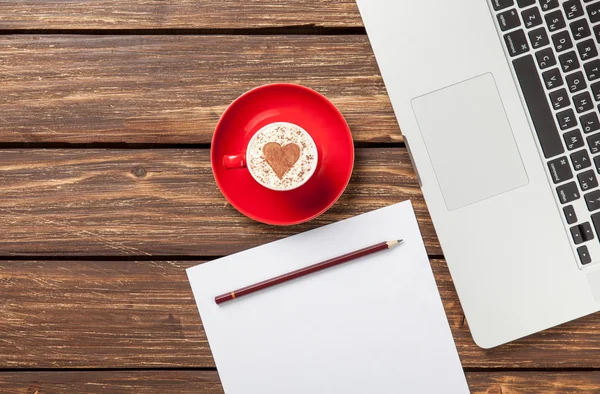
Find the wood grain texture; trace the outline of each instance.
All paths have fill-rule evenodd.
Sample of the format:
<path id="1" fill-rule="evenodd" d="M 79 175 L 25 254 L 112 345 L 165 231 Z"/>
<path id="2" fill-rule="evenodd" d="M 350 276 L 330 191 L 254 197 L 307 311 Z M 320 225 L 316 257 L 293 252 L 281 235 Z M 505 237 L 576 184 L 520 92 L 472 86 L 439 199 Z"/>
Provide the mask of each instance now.
<path id="1" fill-rule="evenodd" d="M 0 311 L 4 323 L 0 327 L 0 368 L 182 368 L 198 368 L 215 367 L 186 275 L 184 270 L 200 262 L 150 262 L 0 261 L 0 283 L 3 289 Z M 432 265 L 463 366 L 467 368 L 600 368 L 600 313 L 491 350 L 484 350 L 476 347 L 464 322 L 464 316 L 444 261 L 433 260 Z"/>
<path id="2" fill-rule="evenodd" d="M 0 150 L 0 227 L 4 233 L 0 240 L 0 255 L 87 255 L 106 256 L 129 255 L 167 255 L 222 256 L 401 201 L 412 198 L 429 254 L 441 254 L 439 245 L 406 150 L 402 148 L 357 149 L 354 173 L 349 186 L 340 200 L 323 216 L 306 224 L 289 227 L 278 227 L 259 224 L 243 216 L 227 203 L 214 182 L 210 166 L 208 150 L 161 149 L 149 150 Z"/>
<path id="3" fill-rule="evenodd" d="M 466 374 L 472 394 L 579 394 L 596 394 L 600 393 L 600 371 L 546 372 L 517 372 L 510 371 L 506 372 L 471 372 Z"/>
<path id="4" fill-rule="evenodd" d="M 224 394 L 216 371 L 140 371 L 94 372 L 26 372 L 22 373 L 8 372 L 0 372 L 0 391 L 7 394 L 42 394 L 77 393 L 100 394 L 108 393 L 115 394 L 136 394 L 145 393 L 168 394 Z M 600 392 L 600 371 L 572 372 L 510 372 L 498 373 L 490 372 L 470 372 L 466 374 L 472 394 L 576 394 L 580 393 L 592 394 Z"/>
<path id="5" fill-rule="evenodd" d="M 0 262 L 0 283 L 2 287 L 2 301 L 0 307 L 3 323 L 0 327 L 0 368 L 111 368 L 134 367 L 154 368 L 165 367 L 215 366 L 213 361 L 184 269 L 199 263 L 189 262 Z"/>
<path id="6" fill-rule="evenodd" d="M 228 105 L 242 93 L 257 86 L 277 82 L 299 83 L 314 89 L 325 95 L 342 110 L 357 142 L 381 142 L 402 141 L 401 135 L 374 57 L 366 36 L 55 36 L 15 36 L 0 36 L 0 142 L 59 142 L 80 143 L 103 142 L 138 143 L 209 143 L 218 120 Z"/>
<path id="7" fill-rule="evenodd" d="M 363 26 L 354 0 L 297 0 L 286 2 L 279 0 L 133 0 L 125 1 L 107 0 L 0 0 L 0 29 L 128 29 L 219 28 L 257 28 L 308 25 L 334 27 L 344 27 Z"/>
<path id="8" fill-rule="evenodd" d="M 217 371 L 146 371 L 104 372 L 87 371 L 83 372 L 0 372 L 0 392 L 7 394 L 54 394 L 75 393 L 98 394 L 142 394 L 146 393 L 167 394 L 224 394 Z"/>

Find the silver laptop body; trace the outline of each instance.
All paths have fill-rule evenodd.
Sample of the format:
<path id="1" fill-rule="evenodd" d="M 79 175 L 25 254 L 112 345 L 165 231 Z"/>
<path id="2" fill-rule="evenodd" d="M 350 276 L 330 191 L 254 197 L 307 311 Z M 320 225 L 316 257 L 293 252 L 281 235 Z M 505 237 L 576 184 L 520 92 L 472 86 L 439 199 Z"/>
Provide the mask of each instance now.
<path id="1" fill-rule="evenodd" d="M 402 131 L 414 161 L 428 207 L 475 343 L 487 349 L 600 310 L 600 174 L 600 125 L 598 107 L 600 96 L 600 58 L 597 51 L 600 34 L 600 0 L 358 0 L 358 5 Z"/>

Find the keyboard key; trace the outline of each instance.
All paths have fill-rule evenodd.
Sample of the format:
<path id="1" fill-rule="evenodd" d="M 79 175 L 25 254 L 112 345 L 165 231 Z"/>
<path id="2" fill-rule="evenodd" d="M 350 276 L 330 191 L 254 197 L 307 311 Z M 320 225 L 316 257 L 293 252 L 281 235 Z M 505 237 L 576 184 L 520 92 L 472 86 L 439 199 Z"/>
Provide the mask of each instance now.
<path id="1" fill-rule="evenodd" d="M 577 47 L 581 60 L 585 62 L 585 61 L 598 56 L 598 52 L 594 41 L 590 39 L 585 41 L 578 44 L 577 43 Z"/>
<path id="2" fill-rule="evenodd" d="M 559 1 L 557 0 L 539 0 L 540 5 L 543 11 L 548 11 L 553 9 L 559 7 Z"/>
<path id="3" fill-rule="evenodd" d="M 561 52 L 569 49 L 573 47 L 573 44 L 570 35 L 567 31 L 564 31 L 557 33 L 552 36 L 552 40 L 555 48 L 557 52 Z"/>
<path id="4" fill-rule="evenodd" d="M 587 77 L 589 81 L 593 81 L 599 79 L 600 77 L 600 59 L 596 59 L 584 64 L 584 69 Z"/>
<path id="5" fill-rule="evenodd" d="M 556 188 L 559 198 L 562 204 L 566 204 L 576 200 L 580 198 L 579 191 L 575 182 L 572 182 L 559 186 Z"/>
<path id="6" fill-rule="evenodd" d="M 594 162 L 596 169 L 596 170 L 600 175 L 600 156 L 595 156 L 594 158 Z"/>
<path id="7" fill-rule="evenodd" d="M 584 245 L 578 248 L 577 247 L 577 252 L 580 259 L 582 265 L 586 265 L 590 263 L 591 263 L 592 260 L 589 254 L 588 247 Z"/>
<path id="8" fill-rule="evenodd" d="M 583 7 L 580 1 L 581 0 L 570 0 L 563 3 L 563 6 L 567 19 L 571 20 L 580 17 L 584 15 L 584 12 Z"/>
<path id="9" fill-rule="evenodd" d="M 586 134 L 596 131 L 600 129 L 600 120 L 599 122 L 598 115 L 594 112 L 580 116 L 580 122 L 584 132 Z"/>
<path id="10" fill-rule="evenodd" d="M 571 227 L 570 232 L 573 240 L 576 245 L 580 244 L 584 242 L 583 236 L 581 232 L 581 230 L 579 226 L 573 226 L 575 227 Z"/>
<path id="11" fill-rule="evenodd" d="M 600 25 L 595 25 L 593 28 L 594 35 L 596 39 L 597 42 L 600 43 Z"/>
<path id="12" fill-rule="evenodd" d="M 520 26 L 520 19 L 518 13 L 515 9 L 512 9 L 501 13 L 497 15 L 497 17 L 501 30 L 504 31 L 512 29 Z"/>
<path id="13" fill-rule="evenodd" d="M 595 230 L 597 234 L 600 234 L 600 212 L 596 213 L 591 215 L 591 216 L 594 227 Z"/>
<path id="14" fill-rule="evenodd" d="M 513 65 L 538 137 L 545 158 L 550 158 L 561 154 L 565 151 L 558 131 L 555 123 L 552 117 L 552 111 L 546 98 L 544 89 L 532 56 L 528 55 L 513 61 Z"/>
<path id="15" fill-rule="evenodd" d="M 593 109 L 594 107 L 590 94 L 586 91 L 586 92 L 581 93 L 573 97 L 573 101 L 575 108 L 578 113 L 581 113 L 586 112 Z"/>
<path id="16" fill-rule="evenodd" d="M 562 156 L 547 163 L 553 180 L 555 184 L 561 183 L 565 181 L 569 180 L 573 178 L 573 174 L 569 163 L 566 157 Z"/>
<path id="17" fill-rule="evenodd" d="M 561 130 L 566 130 L 577 126 L 577 122 L 575 116 L 575 115 L 572 109 L 568 109 L 566 110 L 558 113 L 557 115 L 557 119 L 559 123 Z"/>
<path id="18" fill-rule="evenodd" d="M 563 72 L 566 73 L 570 72 L 580 67 L 580 64 L 577 55 L 574 51 L 573 51 L 566 53 L 559 56 L 559 61 L 561 65 Z"/>
<path id="19" fill-rule="evenodd" d="M 595 100 L 596 101 L 600 101 L 600 82 L 591 85 L 592 94 Z"/>
<path id="20" fill-rule="evenodd" d="M 592 229 L 592 227 L 589 222 L 584 223 L 579 225 L 583 238 L 584 242 L 586 242 L 594 239 L 594 233 Z"/>
<path id="21" fill-rule="evenodd" d="M 539 28 L 528 33 L 529 38 L 533 49 L 536 49 L 541 48 L 549 44 L 550 42 L 549 38 L 544 28 Z"/>
<path id="22" fill-rule="evenodd" d="M 575 211 L 572 205 L 568 205 L 570 206 L 566 206 L 563 208 L 563 212 L 565 216 L 565 218 L 568 224 L 572 224 L 576 223 L 578 219 L 577 218 Z"/>
<path id="23" fill-rule="evenodd" d="M 590 5 L 586 7 L 586 10 L 592 23 L 596 23 L 600 21 L 600 2 L 597 2 L 597 3 Z"/>
<path id="24" fill-rule="evenodd" d="M 536 57 L 538 64 L 539 68 L 542 70 L 553 66 L 557 64 L 553 51 L 551 48 L 547 48 L 536 52 Z"/>
<path id="25" fill-rule="evenodd" d="M 525 7 L 535 4 L 535 0 L 517 0 L 518 6 L 522 8 Z"/>
<path id="26" fill-rule="evenodd" d="M 584 198 L 589 211 L 592 212 L 597 210 L 600 209 L 600 190 L 596 190 L 592 192 L 585 195 Z"/>
<path id="27" fill-rule="evenodd" d="M 584 142 L 583 138 L 580 131 L 577 129 L 564 133 L 563 137 L 568 150 L 570 151 L 583 147 L 585 143 Z"/>
<path id="28" fill-rule="evenodd" d="M 534 7 L 523 11 L 521 15 L 524 22 L 526 28 L 531 28 L 539 25 L 543 23 L 541 15 L 539 9 L 536 7 Z"/>
<path id="29" fill-rule="evenodd" d="M 571 157 L 571 161 L 575 170 L 578 171 L 587 168 L 591 166 L 591 161 L 588 154 L 586 150 L 582 150 L 571 154 L 570 157 Z"/>
<path id="30" fill-rule="evenodd" d="M 555 68 L 555 69 L 550 70 L 543 73 L 542 76 L 544 80 L 545 85 L 548 90 L 551 90 L 557 87 L 564 85 L 564 81 L 560 72 L 559 69 Z"/>
<path id="31" fill-rule="evenodd" d="M 566 90 L 565 89 L 561 89 L 551 93 L 549 95 L 552 107 L 556 110 L 564 108 L 569 106 L 570 105 L 570 101 L 569 96 Z"/>
<path id="32" fill-rule="evenodd" d="M 492 0 L 492 5 L 494 9 L 494 10 L 498 11 L 512 6 L 514 5 L 514 0 Z"/>
<path id="33" fill-rule="evenodd" d="M 545 15 L 546 24 L 550 32 L 556 31 L 566 27 L 566 23 L 561 11 L 557 10 Z"/>
<path id="34" fill-rule="evenodd" d="M 521 29 L 516 31 L 512 32 L 505 35 L 504 38 L 506 44 L 509 52 L 512 57 L 525 53 L 529 51 L 529 45 L 526 38 L 525 34 Z"/>
<path id="35" fill-rule="evenodd" d="M 578 180 L 581 190 L 584 191 L 584 192 L 595 188 L 598 187 L 598 182 L 595 175 L 593 170 L 589 170 L 584 172 L 577 175 Z"/>
<path id="36" fill-rule="evenodd" d="M 586 88 L 587 86 L 584 75 L 581 71 L 579 71 L 572 74 L 566 76 L 566 81 L 568 88 L 571 93 L 575 93 L 580 91 Z"/>
<path id="37" fill-rule="evenodd" d="M 575 39 L 575 40 L 579 40 L 587 37 L 591 35 L 591 32 L 588 23 L 586 19 L 580 19 L 570 24 L 570 28 Z"/>
<path id="38" fill-rule="evenodd" d="M 587 138 L 587 143 L 589 147 L 592 154 L 595 154 L 600 153 L 600 133 L 597 133 Z"/>

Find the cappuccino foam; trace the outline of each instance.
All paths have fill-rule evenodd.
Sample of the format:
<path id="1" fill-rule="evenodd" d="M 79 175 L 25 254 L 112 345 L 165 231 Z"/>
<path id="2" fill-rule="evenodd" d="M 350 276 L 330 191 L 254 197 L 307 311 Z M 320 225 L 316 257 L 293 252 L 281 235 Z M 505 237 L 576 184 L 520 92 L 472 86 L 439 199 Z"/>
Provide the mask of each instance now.
<path id="1" fill-rule="evenodd" d="M 317 148 L 309 134 L 299 126 L 289 123 L 280 122 L 268 125 L 261 129 L 252 139 L 248 147 L 247 154 L 248 167 L 254 178 L 260 183 L 269 188 L 276 190 L 291 190 L 301 185 L 311 177 L 315 170 L 318 158 Z M 280 145 L 282 149 L 289 144 L 294 144 L 298 146 L 300 150 L 300 154 L 298 159 L 280 178 L 265 157 L 264 146 L 270 143 L 275 143 Z"/>

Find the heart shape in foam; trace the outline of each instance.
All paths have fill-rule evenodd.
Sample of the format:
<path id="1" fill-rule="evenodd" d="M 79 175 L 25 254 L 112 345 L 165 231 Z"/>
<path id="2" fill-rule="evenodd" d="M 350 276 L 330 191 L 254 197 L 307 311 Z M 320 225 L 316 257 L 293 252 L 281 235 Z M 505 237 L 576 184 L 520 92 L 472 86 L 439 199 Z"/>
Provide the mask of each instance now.
<path id="1" fill-rule="evenodd" d="M 273 142 L 268 142 L 263 148 L 263 153 L 266 160 L 279 178 L 282 179 L 285 174 L 289 171 L 300 158 L 301 150 L 297 144 L 291 143 L 282 147 L 279 143 Z"/>

